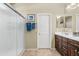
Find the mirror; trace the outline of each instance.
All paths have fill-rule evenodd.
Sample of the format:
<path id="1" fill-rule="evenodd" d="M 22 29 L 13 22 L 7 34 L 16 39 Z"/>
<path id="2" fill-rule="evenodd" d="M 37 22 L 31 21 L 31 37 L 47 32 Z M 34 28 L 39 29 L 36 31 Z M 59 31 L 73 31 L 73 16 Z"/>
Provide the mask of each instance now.
<path id="1" fill-rule="evenodd" d="M 57 16 L 56 19 L 56 27 L 59 28 L 63 28 L 64 26 L 64 16 Z"/>
<path id="2" fill-rule="evenodd" d="M 65 28 L 72 28 L 72 16 L 65 16 Z"/>

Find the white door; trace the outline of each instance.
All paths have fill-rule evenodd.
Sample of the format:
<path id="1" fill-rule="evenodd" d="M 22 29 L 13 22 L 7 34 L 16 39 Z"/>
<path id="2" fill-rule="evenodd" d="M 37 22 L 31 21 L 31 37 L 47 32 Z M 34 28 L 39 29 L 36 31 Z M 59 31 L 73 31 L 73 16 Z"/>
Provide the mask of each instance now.
<path id="1" fill-rule="evenodd" d="M 49 22 L 50 20 L 50 15 L 48 14 L 38 14 L 37 17 L 37 31 L 38 29 L 37 36 L 37 48 L 50 48 L 50 26 L 49 28 L 50 24 Z"/>

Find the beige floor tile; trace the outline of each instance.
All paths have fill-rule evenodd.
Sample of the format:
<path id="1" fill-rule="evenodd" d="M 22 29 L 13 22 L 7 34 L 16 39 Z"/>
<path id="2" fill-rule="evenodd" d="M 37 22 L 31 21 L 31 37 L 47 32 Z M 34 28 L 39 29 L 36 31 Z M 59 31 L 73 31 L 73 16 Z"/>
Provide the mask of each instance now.
<path id="1" fill-rule="evenodd" d="M 56 50 L 50 49 L 29 49 L 25 50 L 22 56 L 61 56 Z"/>

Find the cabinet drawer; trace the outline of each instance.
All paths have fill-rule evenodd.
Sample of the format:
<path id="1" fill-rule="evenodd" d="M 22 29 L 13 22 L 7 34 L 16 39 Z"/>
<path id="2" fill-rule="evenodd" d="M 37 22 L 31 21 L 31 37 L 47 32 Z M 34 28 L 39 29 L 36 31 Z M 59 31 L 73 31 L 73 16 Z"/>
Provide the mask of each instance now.
<path id="1" fill-rule="evenodd" d="M 62 46 L 67 46 L 67 43 L 62 43 Z"/>
<path id="2" fill-rule="evenodd" d="M 75 45 L 73 46 L 79 47 L 79 42 L 71 39 L 68 39 L 68 44 Z"/>
<path id="3" fill-rule="evenodd" d="M 62 51 L 63 55 L 67 56 L 67 51 L 68 53 L 67 46 L 63 46 L 62 49 Z"/>
<path id="4" fill-rule="evenodd" d="M 55 35 L 55 38 L 58 39 L 62 39 L 62 37 L 57 35 Z"/>
<path id="5" fill-rule="evenodd" d="M 67 39 L 65 38 L 63 38 L 62 43 L 62 45 L 67 46 L 68 42 L 67 44 Z"/>
<path id="6" fill-rule="evenodd" d="M 62 45 L 67 45 L 67 43 L 68 42 L 64 41 L 63 40 Z"/>
<path id="7" fill-rule="evenodd" d="M 68 38 L 63 38 L 63 42 L 67 42 Z"/>

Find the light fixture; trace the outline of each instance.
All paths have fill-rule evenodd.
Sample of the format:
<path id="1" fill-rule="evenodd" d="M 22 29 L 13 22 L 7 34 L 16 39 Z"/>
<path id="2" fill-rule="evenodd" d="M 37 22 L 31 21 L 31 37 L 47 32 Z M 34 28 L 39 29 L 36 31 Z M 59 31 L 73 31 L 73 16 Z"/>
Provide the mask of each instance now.
<path id="1" fill-rule="evenodd" d="M 72 3 L 70 4 L 71 6 L 76 5 L 76 3 Z"/>
<path id="2" fill-rule="evenodd" d="M 72 9 L 70 10 L 75 9 L 79 6 L 77 3 L 72 3 L 68 5 L 67 5 L 66 9 Z M 77 5 L 78 5 L 78 6 L 77 7 Z"/>
<path id="3" fill-rule="evenodd" d="M 66 8 L 66 9 L 70 9 L 70 5 L 69 4 Z"/>
<path id="4" fill-rule="evenodd" d="M 76 5 L 79 7 L 79 4 Z"/>
<path id="5" fill-rule="evenodd" d="M 57 20 L 58 19 L 62 16 L 57 16 Z"/>

